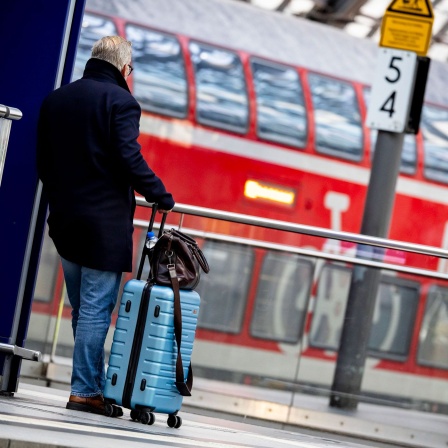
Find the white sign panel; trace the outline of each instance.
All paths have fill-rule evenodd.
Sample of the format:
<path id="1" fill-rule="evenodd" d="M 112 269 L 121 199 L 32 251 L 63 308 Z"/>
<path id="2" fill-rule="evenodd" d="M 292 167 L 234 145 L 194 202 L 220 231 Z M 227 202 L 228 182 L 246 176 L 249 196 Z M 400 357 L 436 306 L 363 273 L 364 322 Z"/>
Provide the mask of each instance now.
<path id="1" fill-rule="evenodd" d="M 399 133 L 404 132 L 408 118 L 410 106 L 412 100 L 417 62 L 417 54 L 413 52 L 388 48 L 380 48 L 378 60 L 373 84 L 371 92 L 366 123 L 369 128 Z"/>

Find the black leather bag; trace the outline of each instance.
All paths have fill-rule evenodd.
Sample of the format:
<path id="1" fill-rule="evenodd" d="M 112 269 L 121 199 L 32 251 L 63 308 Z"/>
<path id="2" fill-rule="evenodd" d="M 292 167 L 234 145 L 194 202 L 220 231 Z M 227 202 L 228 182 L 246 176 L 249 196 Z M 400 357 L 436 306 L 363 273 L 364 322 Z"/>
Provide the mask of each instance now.
<path id="1" fill-rule="evenodd" d="M 194 239 L 176 229 L 172 229 L 162 233 L 153 249 L 151 260 L 151 271 L 152 277 L 156 284 L 166 286 L 172 286 L 172 278 L 173 266 L 179 285 L 180 289 L 185 289 L 194 290 L 200 281 L 201 269 L 206 273 L 209 273 L 209 266 L 203 253 Z"/>

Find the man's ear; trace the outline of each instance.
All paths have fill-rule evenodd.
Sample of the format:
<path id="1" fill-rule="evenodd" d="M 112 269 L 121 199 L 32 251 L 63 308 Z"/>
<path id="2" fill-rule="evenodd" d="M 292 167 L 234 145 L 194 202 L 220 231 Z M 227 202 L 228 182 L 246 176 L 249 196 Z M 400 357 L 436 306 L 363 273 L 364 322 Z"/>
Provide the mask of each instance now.
<path id="1" fill-rule="evenodd" d="M 127 64 L 125 64 L 122 68 L 120 72 L 125 79 L 127 79 Z"/>

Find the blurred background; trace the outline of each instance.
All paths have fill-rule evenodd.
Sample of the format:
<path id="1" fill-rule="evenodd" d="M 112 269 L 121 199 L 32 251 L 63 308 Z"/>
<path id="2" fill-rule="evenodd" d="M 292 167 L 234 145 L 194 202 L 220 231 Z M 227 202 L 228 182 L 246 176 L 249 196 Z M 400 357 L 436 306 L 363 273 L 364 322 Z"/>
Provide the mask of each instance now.
<path id="1" fill-rule="evenodd" d="M 169 226 L 178 226 L 182 216 L 182 230 L 196 238 L 210 263 L 211 273 L 203 276 L 198 291 L 202 299 L 193 357 L 197 390 L 210 395 L 201 403 L 190 401 L 191 406 L 218 407 L 227 412 L 294 425 L 295 409 L 326 409 L 336 396 L 348 399 L 349 408 L 365 405 L 448 414 L 448 265 L 440 249 L 448 249 L 448 99 L 445 86 L 448 75 L 446 37 L 448 0 L 434 1 L 435 21 L 429 55 L 432 59 L 419 133 L 404 136 L 400 170 L 388 235 L 392 242 L 375 242 L 374 249 L 359 238 L 377 133 L 364 125 L 378 49 L 378 32 L 388 1 L 230 0 L 87 0 L 73 78 L 80 78 L 94 42 L 105 35 L 120 34 L 132 41 L 134 72 L 127 82 L 142 108 L 140 143 L 144 157 L 174 196 L 180 208 L 169 216 Z M 26 346 L 44 353 L 42 363 L 23 362 L 22 376 L 29 381 L 69 389 L 73 345 L 68 302 L 59 259 L 46 230 Z M 355 365 L 360 355 L 363 360 L 355 375 L 344 377 L 349 387 L 335 396 L 335 377 L 351 284 L 358 267 L 378 273 L 373 303 L 365 302 L 365 312 L 350 318 L 364 322 L 347 340 L 366 339 L 362 350 L 350 352 Z M 140 200 L 135 220 L 134 265 L 137 270 L 150 212 Z M 243 409 L 222 399 L 227 396 L 285 407 L 286 415 L 248 405 Z M 123 283 L 136 275 L 134 271 L 123 276 Z M 111 347 L 113 332 L 111 328 L 106 346 Z"/>

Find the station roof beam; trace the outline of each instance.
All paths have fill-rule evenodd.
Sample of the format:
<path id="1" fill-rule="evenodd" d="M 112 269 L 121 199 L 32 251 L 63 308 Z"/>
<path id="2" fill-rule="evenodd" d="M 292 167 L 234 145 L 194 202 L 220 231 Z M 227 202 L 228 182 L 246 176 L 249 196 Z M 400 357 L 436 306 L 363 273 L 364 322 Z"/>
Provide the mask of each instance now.
<path id="1" fill-rule="evenodd" d="M 359 12 L 361 8 L 366 2 L 366 0 L 322 0 L 315 2 L 315 6 L 307 13 L 306 18 L 312 20 L 328 24 L 333 26 L 342 28 L 349 23 L 353 21 L 355 17 Z"/>

